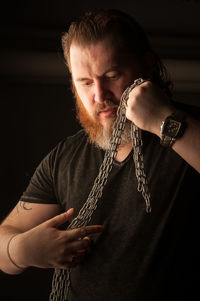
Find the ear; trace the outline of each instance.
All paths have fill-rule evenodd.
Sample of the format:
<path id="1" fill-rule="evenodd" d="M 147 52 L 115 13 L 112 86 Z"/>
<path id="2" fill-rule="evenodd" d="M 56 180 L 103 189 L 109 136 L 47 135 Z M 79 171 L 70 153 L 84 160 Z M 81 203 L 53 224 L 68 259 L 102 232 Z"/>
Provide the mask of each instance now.
<path id="1" fill-rule="evenodd" d="M 147 51 L 144 55 L 144 60 L 146 68 L 148 78 L 149 77 L 152 75 L 152 74 L 154 70 L 155 62 L 155 58 L 154 54 L 150 51 Z"/>

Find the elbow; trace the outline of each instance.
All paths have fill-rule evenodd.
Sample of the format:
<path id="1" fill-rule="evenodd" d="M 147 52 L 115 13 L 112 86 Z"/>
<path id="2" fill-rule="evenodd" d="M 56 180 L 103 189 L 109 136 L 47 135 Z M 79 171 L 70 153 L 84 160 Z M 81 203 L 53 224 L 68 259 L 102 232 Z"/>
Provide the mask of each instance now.
<path id="1" fill-rule="evenodd" d="M 0 266 L 0 271 L 4 273 L 4 274 L 13 275 L 17 275 L 23 273 L 24 269 L 18 269 L 14 267 L 14 268 L 9 266 L 1 265 Z"/>
<path id="2" fill-rule="evenodd" d="M 18 275 L 22 273 L 23 273 L 24 270 L 20 270 L 14 269 L 7 267 L 3 267 L 5 266 L 1 267 L 0 265 L 0 271 L 4 273 L 4 274 L 11 275 Z"/>

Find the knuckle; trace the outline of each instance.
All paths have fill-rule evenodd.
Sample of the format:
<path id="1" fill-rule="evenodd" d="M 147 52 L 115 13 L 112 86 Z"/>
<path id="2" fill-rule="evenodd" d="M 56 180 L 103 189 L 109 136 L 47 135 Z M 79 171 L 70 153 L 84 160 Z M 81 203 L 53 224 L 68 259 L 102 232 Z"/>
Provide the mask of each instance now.
<path id="1" fill-rule="evenodd" d="M 141 92 L 145 92 L 146 91 L 151 87 L 152 87 L 152 82 L 150 81 L 146 81 L 145 83 L 140 86 L 141 90 Z"/>
<path id="2" fill-rule="evenodd" d="M 152 87 L 153 83 L 150 81 L 146 81 L 145 84 L 146 87 Z"/>
<path id="3" fill-rule="evenodd" d="M 83 236 L 87 235 L 87 231 L 88 232 L 86 227 L 81 227 L 80 230 L 80 235 Z"/>
<path id="4" fill-rule="evenodd" d="M 58 232 L 57 236 L 57 240 L 59 244 L 63 244 L 64 241 L 67 240 L 68 235 L 67 234 L 66 236 L 67 232 L 64 236 L 61 230 L 60 232 Z"/>
<path id="5" fill-rule="evenodd" d="M 137 87 L 136 93 L 135 97 L 138 98 L 136 97 L 140 97 L 140 95 L 144 93 L 146 91 L 145 82 L 144 84 Z"/>

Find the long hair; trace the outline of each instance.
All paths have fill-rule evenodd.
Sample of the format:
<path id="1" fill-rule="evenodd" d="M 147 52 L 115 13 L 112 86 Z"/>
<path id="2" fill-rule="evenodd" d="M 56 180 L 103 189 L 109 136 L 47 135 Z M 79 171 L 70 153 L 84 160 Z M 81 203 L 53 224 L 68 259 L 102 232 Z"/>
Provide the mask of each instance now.
<path id="1" fill-rule="evenodd" d="M 108 9 L 110 10 L 99 10 L 86 12 L 85 14 L 76 21 L 72 22 L 69 28 L 69 30 L 62 35 L 62 46 L 66 63 L 71 74 L 70 57 L 70 48 L 72 43 L 74 42 L 79 45 L 86 46 L 96 42 L 102 40 L 106 37 L 110 38 L 120 51 L 127 51 L 142 57 L 145 53 L 150 52 L 153 54 L 154 60 L 154 68 L 152 73 L 151 80 L 156 83 L 165 91 L 168 96 L 172 95 L 171 91 L 172 85 L 165 67 L 158 55 L 152 50 L 149 39 L 141 26 L 136 21 L 133 17 L 121 11 Z"/>

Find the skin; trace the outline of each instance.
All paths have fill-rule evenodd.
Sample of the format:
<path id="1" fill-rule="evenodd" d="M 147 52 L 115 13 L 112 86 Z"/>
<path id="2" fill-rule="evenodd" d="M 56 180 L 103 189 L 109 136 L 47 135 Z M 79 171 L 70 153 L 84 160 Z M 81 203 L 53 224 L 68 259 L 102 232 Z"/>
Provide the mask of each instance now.
<path id="1" fill-rule="evenodd" d="M 102 231 L 102 226 L 96 226 L 83 227 L 67 231 L 63 231 L 59 230 L 59 226 L 63 225 L 67 221 L 69 221 L 72 217 L 75 210 L 71 209 L 66 212 L 59 215 L 39 225 L 20 235 L 17 235 L 11 242 L 11 252 L 10 250 L 11 257 L 14 261 L 19 263 L 22 268 L 27 268 L 27 260 L 25 257 L 28 253 L 32 254 L 29 257 L 29 265 L 34 266 L 41 268 L 49 267 L 52 268 L 58 267 L 61 268 L 67 268 L 76 266 L 80 262 L 83 257 L 86 250 L 90 245 L 90 240 L 88 235 L 98 232 Z M 26 243 L 21 254 L 16 254 L 13 250 L 12 245 L 19 245 L 24 242 L 25 240 Z M 40 247 L 36 253 L 32 244 L 35 240 Z M 46 235 L 42 237 L 40 234 L 40 231 Z M 57 252 L 55 252 L 55 248 L 59 248 Z M 53 242 L 50 244 L 49 242 Z"/>
<path id="2" fill-rule="evenodd" d="M 66 212 L 59 214 L 61 211 L 60 205 L 40 204 L 31 204 L 31 209 L 29 203 L 19 202 L 9 215 L 3 222 L 0 227 L 0 267 L 3 272 L 10 274 L 18 274 L 28 267 L 33 266 L 41 268 L 60 268 L 64 269 L 73 268 L 83 260 L 85 253 L 90 246 L 90 236 L 93 234 L 102 232 L 104 228 L 100 225 L 96 225 L 83 227 L 71 230 L 60 230 L 60 226 L 71 220 L 73 217 L 74 211 L 73 207 Z M 17 268 L 8 258 L 6 249 L 9 239 L 16 234 L 10 243 L 9 252 L 12 259 L 21 269 Z"/>

